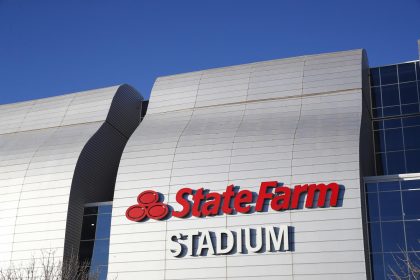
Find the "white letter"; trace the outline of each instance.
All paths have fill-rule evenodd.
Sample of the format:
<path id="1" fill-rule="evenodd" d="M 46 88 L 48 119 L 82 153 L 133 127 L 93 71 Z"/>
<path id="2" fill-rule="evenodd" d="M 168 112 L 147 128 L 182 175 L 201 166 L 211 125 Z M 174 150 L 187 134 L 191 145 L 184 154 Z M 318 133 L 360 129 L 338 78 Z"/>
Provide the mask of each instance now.
<path id="1" fill-rule="evenodd" d="M 182 235 L 180 234 L 176 235 L 172 235 L 170 238 L 171 243 L 170 248 L 170 250 L 174 257 L 178 257 L 182 252 L 182 245 L 177 241 L 180 240 L 182 237 Z"/>
<path id="2" fill-rule="evenodd" d="M 199 238 L 197 252 L 197 256 L 199 256 L 202 254 L 202 250 L 204 249 L 208 249 L 208 254 L 212 254 L 213 255 L 215 254 L 212 242 L 209 231 L 208 230 L 205 230 L 201 231 L 201 234 Z"/>
<path id="3" fill-rule="evenodd" d="M 216 231 L 215 230 L 216 236 L 216 254 L 227 254 L 233 249 L 234 243 L 234 238 L 233 233 L 229 230 L 225 229 L 221 229 Z M 222 248 L 223 235 L 226 235 L 226 248 Z"/>
<path id="4" fill-rule="evenodd" d="M 245 231 L 245 243 L 246 247 L 249 252 L 257 252 L 261 250 L 262 248 L 262 227 L 257 227 L 255 230 L 256 233 L 255 238 L 255 247 L 252 247 L 251 236 L 251 230 L 250 228 L 246 228 Z"/>
<path id="5" fill-rule="evenodd" d="M 187 235 L 188 239 L 189 237 L 187 248 L 188 251 L 190 251 L 190 256 L 194 256 L 193 244 L 194 240 L 194 236 L 200 235 L 198 230 L 191 230 L 193 231 L 189 231 L 189 233 Z"/>
<path id="6" fill-rule="evenodd" d="M 238 253 L 242 253 L 243 252 L 242 249 L 242 230 L 240 227 L 236 232 L 236 243 L 237 251 Z"/>
<path id="7" fill-rule="evenodd" d="M 288 251 L 289 250 L 288 231 L 288 226 L 280 226 L 278 236 L 276 236 L 275 230 L 273 226 L 268 226 L 265 228 L 266 244 L 266 249 L 267 251 L 271 251 L 271 240 L 273 243 L 275 252 L 276 251 L 280 251 L 282 240 L 283 242 L 283 247 L 284 251 Z"/>

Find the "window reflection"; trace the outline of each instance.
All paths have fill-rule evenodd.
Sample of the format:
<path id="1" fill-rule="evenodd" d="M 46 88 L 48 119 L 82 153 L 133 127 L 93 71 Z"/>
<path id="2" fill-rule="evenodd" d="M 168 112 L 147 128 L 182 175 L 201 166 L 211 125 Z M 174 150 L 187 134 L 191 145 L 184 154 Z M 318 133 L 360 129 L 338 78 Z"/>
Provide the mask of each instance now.
<path id="1" fill-rule="evenodd" d="M 407 172 L 410 173 L 414 173 L 419 172 L 420 168 L 420 150 L 409 150 L 411 151 L 406 151 L 406 156 Z"/>
<path id="2" fill-rule="evenodd" d="M 416 190 L 409 190 L 402 192 L 402 199 L 404 207 L 405 220 L 406 219 L 420 219 L 420 190 L 418 189 Z M 419 239 L 420 237 L 420 231 L 419 233 Z"/>
<path id="3" fill-rule="evenodd" d="M 420 251 L 420 244 L 419 240 L 420 236 L 420 221 L 416 220 L 418 221 L 407 221 L 405 222 L 405 226 L 407 245 L 407 250 L 410 251 Z"/>
<path id="4" fill-rule="evenodd" d="M 380 192 L 379 195 L 380 212 L 381 220 L 384 221 L 400 220 L 402 219 L 402 215 L 401 196 L 399 191 L 395 191 L 393 192 Z"/>
<path id="5" fill-rule="evenodd" d="M 372 274 L 373 280 L 384 279 L 390 279 L 391 268 L 395 270 L 398 267 L 402 265 L 403 270 L 407 268 L 405 263 L 398 262 L 394 259 L 403 257 L 405 252 L 409 255 L 420 254 L 420 245 L 419 241 L 420 237 L 420 179 L 415 180 L 403 180 L 383 182 L 374 182 L 365 184 L 366 194 L 366 200 L 368 227 L 370 257 Z"/>
<path id="6" fill-rule="evenodd" d="M 418 103 L 417 83 L 415 82 L 410 82 L 408 83 L 403 83 L 399 85 L 400 91 L 401 103 L 403 104 Z"/>
<path id="7" fill-rule="evenodd" d="M 112 204 L 108 203 L 104 204 L 102 203 L 97 206 L 91 207 L 85 207 L 82 225 L 81 239 L 79 249 L 79 260 L 82 262 L 86 262 L 89 264 L 92 275 L 99 276 L 98 280 L 106 280 L 109 254 L 109 244 L 111 221 Z"/>
<path id="8" fill-rule="evenodd" d="M 403 64 L 399 64 L 398 66 L 398 70 L 399 82 L 403 82 L 414 81 L 416 80 L 416 75 L 415 64 L 413 63 L 405 63 Z"/>
<path id="9" fill-rule="evenodd" d="M 403 223 L 401 222 L 384 222 L 380 224 L 382 225 L 381 226 L 383 245 L 383 251 L 386 252 L 400 252 L 405 249 L 405 243 Z"/>
<path id="10" fill-rule="evenodd" d="M 388 66 L 380 67 L 380 71 L 381 83 L 383 85 L 390 84 L 394 84 L 398 82 L 397 71 L 397 66 L 395 65 L 392 65 Z"/>
<path id="11" fill-rule="evenodd" d="M 370 71 L 370 78 L 371 86 L 379 86 L 380 84 L 380 79 L 379 68 L 371 68 Z"/>
<path id="12" fill-rule="evenodd" d="M 383 258 L 383 254 L 372 254 L 371 257 L 371 264 L 373 279 L 378 280 L 385 280 L 384 273 Z"/>
<path id="13" fill-rule="evenodd" d="M 369 224 L 370 236 L 370 248 L 371 252 L 382 252 L 382 240 L 381 236 L 380 223 L 378 223 L 374 222 L 376 223 L 371 223 Z"/>
<path id="14" fill-rule="evenodd" d="M 369 221 L 379 221 L 379 213 L 378 194 L 376 193 L 368 193 L 367 196 L 368 213 L 368 217 Z"/>
<path id="15" fill-rule="evenodd" d="M 404 129 L 404 140 L 405 148 L 408 149 L 420 149 L 420 126 L 416 126 L 412 127 L 408 127 Z"/>
<path id="16" fill-rule="evenodd" d="M 387 153 L 387 170 L 389 174 L 398 174 L 405 173 L 406 168 L 405 167 L 405 163 L 404 152 L 391 152 Z"/>
<path id="17" fill-rule="evenodd" d="M 387 119 L 374 122 L 374 141 L 376 153 L 376 162 L 377 174 L 388 174 L 411 173 L 420 172 L 420 140 L 420 116 L 412 116 L 408 117 Z"/>
<path id="18" fill-rule="evenodd" d="M 384 107 L 388 106 L 399 105 L 399 96 L 398 85 L 389 85 L 387 86 L 383 86 L 381 87 L 382 95 L 382 99 L 383 105 Z"/>
<path id="19" fill-rule="evenodd" d="M 420 172 L 420 137 L 420 87 L 419 83 L 420 73 L 418 62 L 411 62 L 395 65 L 372 68 L 370 69 L 371 89 L 372 109 L 374 136 L 374 141 L 376 157 L 376 169 L 377 175 L 382 175 Z"/>
<path id="20" fill-rule="evenodd" d="M 384 261 L 385 273 L 386 279 L 392 279 L 399 280 L 395 277 L 393 272 L 397 273 L 397 275 L 407 275 L 408 267 L 405 265 L 404 260 L 404 255 L 400 253 L 385 253 L 384 256 Z"/>

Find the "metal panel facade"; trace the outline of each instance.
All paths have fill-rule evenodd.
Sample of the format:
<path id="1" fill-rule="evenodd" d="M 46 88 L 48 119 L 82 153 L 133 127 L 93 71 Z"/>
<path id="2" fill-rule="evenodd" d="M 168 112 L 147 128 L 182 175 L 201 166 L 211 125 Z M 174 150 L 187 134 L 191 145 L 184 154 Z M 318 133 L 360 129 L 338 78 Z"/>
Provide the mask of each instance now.
<path id="1" fill-rule="evenodd" d="M 61 257 L 63 252 L 70 188 L 76 163 L 85 144 L 104 122 L 107 117 L 113 98 L 121 87 L 111 87 L 101 89 L 20 103 L 0 106 L 0 240 L 0 268 L 6 269 L 12 264 L 16 266 L 23 265 L 33 257 L 38 257 L 43 249 L 54 250 L 57 257 Z"/>
<path id="2" fill-rule="evenodd" d="M 122 156 L 115 189 L 110 245 L 109 276 L 123 279 L 366 279 L 360 191 L 360 151 L 361 123 L 370 121 L 362 118 L 363 89 L 363 50 L 350 51 L 277 60 L 196 72 L 159 78 L 154 85 L 146 117 L 130 138 Z M 165 195 L 165 202 L 175 206 L 175 193 L 182 187 L 201 188 L 221 192 L 230 184 L 257 192 L 261 182 L 275 180 L 290 186 L 307 183 L 337 182 L 346 188 L 339 207 L 259 212 L 251 214 L 221 215 L 212 217 L 180 219 L 173 217 L 164 221 L 150 220 L 137 224 L 126 219 L 125 212 L 128 206 L 135 204 L 137 195 L 142 191 L 152 189 Z M 274 252 L 175 258 L 170 254 L 168 240 L 173 233 L 196 229 L 237 228 L 243 226 L 283 225 L 293 226 L 293 250 L 288 252 Z"/>

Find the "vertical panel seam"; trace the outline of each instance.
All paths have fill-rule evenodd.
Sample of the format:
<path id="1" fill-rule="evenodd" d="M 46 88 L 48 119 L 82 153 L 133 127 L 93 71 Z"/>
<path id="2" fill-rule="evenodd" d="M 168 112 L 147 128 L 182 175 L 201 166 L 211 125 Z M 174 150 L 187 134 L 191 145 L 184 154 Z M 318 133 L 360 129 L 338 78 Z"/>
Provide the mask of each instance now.
<path id="1" fill-rule="evenodd" d="M 250 79 L 253 72 L 254 66 L 255 65 L 251 65 L 248 78 L 246 94 L 245 99 L 243 112 L 239 123 L 234 133 L 231 146 L 230 153 L 228 169 L 228 185 L 230 182 L 230 172 L 232 160 L 233 150 L 235 142 L 235 138 L 243 122 L 245 115 L 247 107 L 248 96 L 250 87 Z M 226 254 L 225 259 L 225 276 L 227 280 L 228 278 L 228 265 L 227 260 L 228 256 Z M 227 223 L 228 215 L 225 215 L 225 226 L 227 229 Z M 242 234 L 241 232 L 238 234 Z"/>
<path id="2" fill-rule="evenodd" d="M 59 127 L 63 126 L 64 121 L 68 112 L 70 107 L 75 99 L 76 95 L 73 95 L 72 98 L 69 103 L 63 115 L 63 117 L 59 125 Z"/>
<path id="3" fill-rule="evenodd" d="M 202 72 L 199 80 L 196 94 L 193 107 L 191 110 L 191 114 L 189 119 L 183 128 L 181 132 L 178 137 L 174 151 L 174 154 L 172 160 L 169 178 L 168 189 L 167 198 L 169 201 L 169 196 L 171 187 L 173 168 L 175 160 L 177 148 L 178 148 L 180 140 L 189 124 L 191 123 L 195 109 L 196 104 L 198 97 L 200 85 L 203 76 L 203 72 Z M 167 255 L 167 242 L 168 224 L 168 220 L 166 220 L 165 223 L 165 247 L 164 245 L 165 251 L 164 268 L 164 272 L 163 279 L 166 279 L 166 275 Z"/>
<path id="4" fill-rule="evenodd" d="M 297 122 L 295 128 L 293 136 L 292 148 L 291 161 L 291 166 L 290 173 L 291 171 L 290 180 L 290 184 L 293 184 L 293 160 L 296 137 L 297 132 L 301 119 L 303 103 L 303 95 L 304 81 L 304 77 L 306 62 L 307 56 L 304 56 L 304 58 L 302 68 L 301 92 L 300 99 L 300 103 L 299 114 Z M 293 250 L 291 253 L 291 264 L 292 274 L 291 276 L 293 280 L 294 278 L 294 269 Z M 289 211 L 290 225 L 293 226 L 292 213 L 292 211 Z M 293 235 L 293 242 L 294 242 L 293 246 L 295 246 L 296 242 Z M 294 236 L 295 235 L 295 231 L 293 231 Z"/>
<path id="5" fill-rule="evenodd" d="M 30 108 L 27 110 L 24 116 L 24 117 L 18 127 L 16 131 L 16 133 L 19 132 L 21 132 L 22 125 L 23 125 L 28 115 L 32 110 L 36 103 L 36 101 L 33 101 Z"/>
<path id="6" fill-rule="evenodd" d="M 54 131 L 47 137 L 41 142 L 32 155 L 29 161 L 23 177 L 23 179 L 20 192 L 19 191 L 18 204 L 16 210 L 16 212 L 13 230 L 12 245 L 10 256 L 10 264 L 12 264 L 12 260 L 14 248 L 15 240 L 16 227 L 17 223 L 18 215 L 20 204 L 21 197 L 25 183 L 26 177 L 32 161 L 37 153 L 40 149 L 49 139 L 54 133 L 56 133 L 59 127 L 55 127 Z"/>

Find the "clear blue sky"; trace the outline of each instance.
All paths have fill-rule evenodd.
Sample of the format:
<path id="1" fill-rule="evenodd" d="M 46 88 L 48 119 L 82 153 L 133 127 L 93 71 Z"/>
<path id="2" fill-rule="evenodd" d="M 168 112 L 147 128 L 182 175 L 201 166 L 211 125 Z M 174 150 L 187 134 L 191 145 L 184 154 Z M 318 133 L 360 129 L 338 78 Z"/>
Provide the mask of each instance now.
<path id="1" fill-rule="evenodd" d="M 70 1 L 50 0 L 0 0 L 0 104 L 28 100 L 124 83 L 132 84 L 148 99 L 155 78 L 159 76 L 251 62 L 309 54 L 361 48 L 366 48 L 371 66 L 418 59 L 417 41 L 420 37 L 420 0 L 349 0 L 345 1 L 333 0 L 170 0 L 164 1 L 120 0 L 116 1 L 100 0 L 74 0 Z"/>

